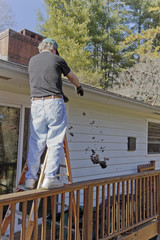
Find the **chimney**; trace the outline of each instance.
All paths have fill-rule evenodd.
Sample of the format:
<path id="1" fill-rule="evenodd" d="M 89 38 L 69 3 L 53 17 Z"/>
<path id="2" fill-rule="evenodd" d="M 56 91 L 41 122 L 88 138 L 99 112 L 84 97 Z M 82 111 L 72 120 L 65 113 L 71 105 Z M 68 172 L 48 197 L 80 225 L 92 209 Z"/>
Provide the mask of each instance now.
<path id="1" fill-rule="evenodd" d="M 10 29 L 8 29 L 5 31 L 0 33 L 0 58 L 4 60 L 15 62 L 24 65 L 28 65 L 28 63 L 31 57 L 37 54 L 38 54 L 38 48 L 39 42 L 41 42 L 44 38 L 44 37 L 36 33 L 30 31 L 26 29 L 24 29 L 19 32 L 14 31 Z"/>

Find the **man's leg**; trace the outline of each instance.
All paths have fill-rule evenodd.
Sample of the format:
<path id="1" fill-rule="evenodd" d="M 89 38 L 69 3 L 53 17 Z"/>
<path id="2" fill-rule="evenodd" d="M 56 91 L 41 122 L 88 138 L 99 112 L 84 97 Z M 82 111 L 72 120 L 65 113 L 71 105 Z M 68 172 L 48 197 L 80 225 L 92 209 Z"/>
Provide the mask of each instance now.
<path id="1" fill-rule="evenodd" d="M 46 107 L 46 111 L 48 116 L 48 132 L 47 139 L 48 155 L 47 162 L 45 170 L 45 177 L 44 184 L 42 185 L 43 189 L 45 187 L 43 185 L 45 185 L 49 186 L 49 189 L 52 188 L 60 186 L 58 185 L 62 186 L 62 184 L 56 181 L 59 181 L 55 178 L 57 170 L 58 170 L 60 162 L 63 156 L 63 143 L 67 127 L 67 119 L 65 107 L 63 99 L 53 99 L 53 101 L 51 105 Z M 50 184 L 47 183 L 51 182 L 50 183 Z"/>
<path id="2" fill-rule="evenodd" d="M 29 148 L 28 157 L 28 171 L 26 174 L 26 179 L 33 179 L 33 181 L 31 180 L 32 181 L 31 184 L 32 186 L 32 182 L 35 182 L 38 178 L 37 174 L 39 170 L 41 156 L 44 151 L 46 144 L 47 129 L 46 124 L 45 115 L 43 107 L 43 101 L 41 100 L 39 101 L 33 101 L 32 104 L 31 109 L 30 128 Z M 30 180 L 29 183 L 30 185 Z"/>

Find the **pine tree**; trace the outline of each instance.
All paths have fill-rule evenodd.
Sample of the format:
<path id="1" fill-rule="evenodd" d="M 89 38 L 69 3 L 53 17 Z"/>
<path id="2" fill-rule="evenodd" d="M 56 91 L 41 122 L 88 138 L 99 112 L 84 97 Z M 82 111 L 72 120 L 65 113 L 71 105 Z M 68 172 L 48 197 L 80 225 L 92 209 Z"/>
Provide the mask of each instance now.
<path id="1" fill-rule="evenodd" d="M 108 85 L 108 81 L 112 82 L 119 71 L 122 68 L 130 62 L 126 57 L 124 59 L 121 53 L 121 47 L 118 41 L 122 41 L 128 30 L 124 25 L 124 5 L 120 2 L 122 1 L 114 0 L 61 0 L 57 1 L 49 0 L 45 0 L 49 19 L 40 25 L 42 34 L 49 37 L 53 37 L 60 45 L 59 52 L 65 59 L 72 68 L 80 76 L 83 81 L 93 85 L 100 86 L 104 88 Z M 88 79 L 95 79 L 92 81 Z"/>
<path id="2" fill-rule="evenodd" d="M 114 0 L 92 0 L 90 7 L 90 21 L 88 27 L 89 31 L 89 35 L 91 39 L 90 44 L 91 49 L 92 47 L 92 54 L 94 61 L 94 68 L 99 70 L 103 72 L 103 78 L 99 85 L 103 88 L 105 88 L 114 81 L 115 77 L 118 73 L 125 65 L 130 63 L 124 59 L 121 51 L 121 45 L 118 43 L 123 40 L 128 30 L 128 29 L 124 24 L 125 12 L 124 6 L 122 1 Z"/>
<path id="3" fill-rule="evenodd" d="M 159 45 L 160 22 L 159 15 L 159 8 L 155 3 L 155 1 L 158 5 L 158 1 L 141 0 L 137 0 L 131 1 L 126 0 L 126 4 L 129 9 L 130 9 L 129 13 L 131 16 L 131 11 L 133 17 L 129 18 L 130 19 L 129 23 L 130 25 L 132 20 L 132 28 L 130 28 L 134 31 L 128 36 L 126 38 L 124 42 L 124 49 L 126 49 L 126 55 L 134 56 L 136 60 L 136 61 L 146 56 L 146 54 L 151 56 L 152 57 L 158 57 L 160 48 Z"/>
<path id="4" fill-rule="evenodd" d="M 41 33 L 47 37 L 51 37 L 57 41 L 59 45 L 59 53 L 76 72 L 80 71 L 80 69 L 90 68 L 89 67 L 91 63 L 90 58 L 90 52 L 85 48 L 89 40 L 88 33 L 87 25 L 89 20 L 89 15 L 87 6 L 84 0 L 78 1 L 80 0 L 60 0 L 56 1 L 50 0 L 45 0 L 47 8 L 48 16 L 48 20 L 43 24 L 41 24 Z"/>

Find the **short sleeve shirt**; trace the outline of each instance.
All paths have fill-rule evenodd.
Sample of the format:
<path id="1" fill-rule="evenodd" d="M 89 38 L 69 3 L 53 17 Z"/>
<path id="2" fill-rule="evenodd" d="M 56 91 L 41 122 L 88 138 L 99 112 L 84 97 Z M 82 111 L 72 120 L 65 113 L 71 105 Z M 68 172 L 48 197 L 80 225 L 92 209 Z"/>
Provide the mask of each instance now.
<path id="1" fill-rule="evenodd" d="M 71 71 L 66 62 L 63 58 L 58 55 L 52 53 L 47 51 L 38 54 L 34 56 L 30 59 L 28 69 L 30 85 L 30 91 L 31 97 L 43 97 L 53 95 L 62 94 L 62 77 L 61 79 L 62 73 L 65 77 Z"/>

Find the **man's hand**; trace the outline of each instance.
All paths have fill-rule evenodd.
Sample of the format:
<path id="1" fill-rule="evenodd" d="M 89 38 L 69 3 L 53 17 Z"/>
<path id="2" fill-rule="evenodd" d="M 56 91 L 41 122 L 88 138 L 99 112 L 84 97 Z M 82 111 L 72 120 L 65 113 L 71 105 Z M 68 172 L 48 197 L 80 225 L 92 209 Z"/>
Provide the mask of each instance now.
<path id="1" fill-rule="evenodd" d="M 65 96 L 63 92 L 63 96 L 64 102 L 68 102 L 69 100 L 67 96 L 66 95 Z"/>
<path id="2" fill-rule="evenodd" d="M 85 95 L 84 94 L 84 91 L 82 87 L 83 86 L 79 86 L 78 88 L 77 86 L 77 94 L 81 96 Z"/>

